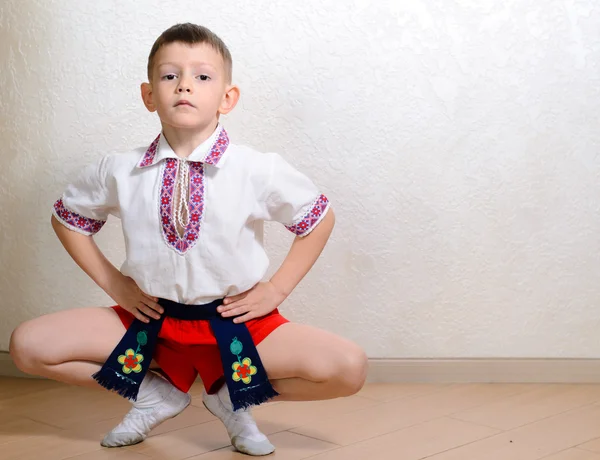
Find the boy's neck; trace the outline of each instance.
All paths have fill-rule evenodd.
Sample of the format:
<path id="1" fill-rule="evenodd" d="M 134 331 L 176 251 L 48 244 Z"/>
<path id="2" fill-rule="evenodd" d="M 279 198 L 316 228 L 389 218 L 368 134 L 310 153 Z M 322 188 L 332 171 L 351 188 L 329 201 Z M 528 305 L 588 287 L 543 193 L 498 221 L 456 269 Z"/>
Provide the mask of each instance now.
<path id="1" fill-rule="evenodd" d="M 174 128 L 167 125 L 163 125 L 163 134 L 170 146 L 178 157 L 183 158 L 189 157 L 193 151 L 213 134 L 218 125 L 218 121 L 200 130 L 196 129 L 189 129 L 189 130 Z"/>

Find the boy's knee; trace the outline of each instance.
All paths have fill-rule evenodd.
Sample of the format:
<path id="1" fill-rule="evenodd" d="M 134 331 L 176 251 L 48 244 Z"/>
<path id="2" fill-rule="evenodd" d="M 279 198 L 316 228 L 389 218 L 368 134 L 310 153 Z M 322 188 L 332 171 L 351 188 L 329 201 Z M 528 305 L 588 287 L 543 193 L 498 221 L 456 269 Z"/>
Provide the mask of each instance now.
<path id="1" fill-rule="evenodd" d="M 10 339 L 9 348 L 9 352 L 12 359 L 17 368 L 23 372 L 28 373 L 32 373 L 36 367 L 36 358 L 33 346 L 32 347 L 31 333 L 28 321 L 17 327 L 13 332 Z"/>
<path id="2" fill-rule="evenodd" d="M 348 347 L 346 346 L 343 351 L 330 356 L 328 360 L 325 360 L 312 369 L 313 377 L 315 380 L 320 382 L 334 384 L 337 391 L 340 397 L 350 396 L 357 393 L 364 385 L 366 380 L 368 365 L 368 360 L 363 350 L 357 346 Z"/>
<path id="3" fill-rule="evenodd" d="M 357 346 L 346 353 L 342 359 L 340 364 L 338 377 L 341 381 L 340 389 L 343 393 L 343 396 L 350 396 L 357 393 L 364 385 L 366 380 L 368 368 L 368 359 L 364 351 Z"/>

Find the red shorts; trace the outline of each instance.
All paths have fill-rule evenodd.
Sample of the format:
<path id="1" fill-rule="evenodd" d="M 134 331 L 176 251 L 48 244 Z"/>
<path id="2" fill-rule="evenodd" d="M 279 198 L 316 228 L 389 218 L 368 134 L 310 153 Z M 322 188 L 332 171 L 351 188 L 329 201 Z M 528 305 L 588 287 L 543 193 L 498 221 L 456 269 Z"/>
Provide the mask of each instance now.
<path id="1" fill-rule="evenodd" d="M 223 384 L 223 368 L 216 340 L 208 321 L 204 320 L 182 320 L 166 317 L 162 325 L 153 358 L 173 385 L 183 392 L 187 392 L 199 374 L 208 393 L 214 393 Z M 288 321 L 276 310 L 263 317 L 247 321 L 246 325 L 256 346 L 275 329 Z M 113 307 L 125 327 L 129 328 L 135 317 L 118 305 Z"/>

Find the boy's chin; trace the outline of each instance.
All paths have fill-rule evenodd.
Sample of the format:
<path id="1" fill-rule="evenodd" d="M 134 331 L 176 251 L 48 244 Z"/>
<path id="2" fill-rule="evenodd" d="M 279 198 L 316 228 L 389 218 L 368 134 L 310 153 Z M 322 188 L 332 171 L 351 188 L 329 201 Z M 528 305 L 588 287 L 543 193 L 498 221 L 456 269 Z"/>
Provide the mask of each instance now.
<path id="1" fill-rule="evenodd" d="M 167 125 L 174 129 L 185 130 L 202 130 L 207 128 L 207 122 L 201 122 L 197 120 L 170 120 L 170 122 L 162 123 Z"/>

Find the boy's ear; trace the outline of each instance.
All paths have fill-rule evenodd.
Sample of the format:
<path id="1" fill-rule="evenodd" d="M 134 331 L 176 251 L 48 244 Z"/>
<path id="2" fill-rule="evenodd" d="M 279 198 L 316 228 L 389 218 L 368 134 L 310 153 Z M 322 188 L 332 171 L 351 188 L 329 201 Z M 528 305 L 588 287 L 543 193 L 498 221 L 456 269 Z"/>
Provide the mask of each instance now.
<path id="1" fill-rule="evenodd" d="M 240 96 L 240 91 L 238 87 L 234 85 L 229 86 L 224 95 L 220 106 L 218 112 L 220 114 L 224 115 L 232 111 L 235 107 L 239 100 Z"/>
<path id="2" fill-rule="evenodd" d="M 148 111 L 152 112 L 156 112 L 156 107 L 153 100 L 153 94 L 152 87 L 150 83 L 141 83 L 141 93 L 142 99 Z"/>

